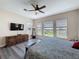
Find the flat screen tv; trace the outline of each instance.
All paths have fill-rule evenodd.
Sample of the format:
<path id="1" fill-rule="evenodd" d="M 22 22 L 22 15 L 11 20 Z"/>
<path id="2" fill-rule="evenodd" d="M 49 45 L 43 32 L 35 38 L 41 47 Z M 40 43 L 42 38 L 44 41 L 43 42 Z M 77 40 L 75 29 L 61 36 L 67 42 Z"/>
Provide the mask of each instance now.
<path id="1" fill-rule="evenodd" d="M 11 31 L 20 30 L 24 30 L 24 25 L 23 24 L 11 23 L 10 24 L 10 29 Z"/>

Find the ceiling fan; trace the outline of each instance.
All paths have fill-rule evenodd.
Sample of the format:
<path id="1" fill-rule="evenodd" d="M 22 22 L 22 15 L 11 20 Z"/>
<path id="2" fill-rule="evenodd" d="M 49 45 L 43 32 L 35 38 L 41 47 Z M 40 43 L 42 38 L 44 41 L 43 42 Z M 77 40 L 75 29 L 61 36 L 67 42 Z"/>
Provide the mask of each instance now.
<path id="1" fill-rule="evenodd" d="M 24 9 L 24 11 L 35 11 L 36 16 L 37 14 L 36 10 L 37 11 L 38 11 L 42 13 L 46 13 L 40 10 L 46 8 L 46 6 L 44 5 L 40 7 L 39 8 L 38 4 L 35 5 L 31 4 L 34 9 L 35 10 L 30 10 Z"/>

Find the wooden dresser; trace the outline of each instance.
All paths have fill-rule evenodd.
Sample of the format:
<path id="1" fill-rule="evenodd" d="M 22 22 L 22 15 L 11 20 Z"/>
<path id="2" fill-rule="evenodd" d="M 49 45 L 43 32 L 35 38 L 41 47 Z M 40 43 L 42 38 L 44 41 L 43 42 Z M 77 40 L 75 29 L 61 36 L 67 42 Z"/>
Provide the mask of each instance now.
<path id="1" fill-rule="evenodd" d="M 18 34 L 20 35 L 12 36 L 7 36 L 6 39 L 6 47 L 12 46 L 23 42 L 28 41 L 29 37 L 28 34 Z"/>

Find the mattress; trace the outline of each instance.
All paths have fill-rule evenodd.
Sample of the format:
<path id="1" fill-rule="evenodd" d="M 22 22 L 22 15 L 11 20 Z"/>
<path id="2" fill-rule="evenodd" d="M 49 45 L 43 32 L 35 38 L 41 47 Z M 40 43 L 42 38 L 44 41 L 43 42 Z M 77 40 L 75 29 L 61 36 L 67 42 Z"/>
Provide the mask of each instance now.
<path id="1" fill-rule="evenodd" d="M 40 38 L 42 39 L 41 42 L 40 42 L 36 44 L 30 48 L 29 49 L 28 53 L 29 59 L 79 59 L 79 50 L 75 49 L 72 48 L 73 42 L 61 39 L 62 38 Z"/>

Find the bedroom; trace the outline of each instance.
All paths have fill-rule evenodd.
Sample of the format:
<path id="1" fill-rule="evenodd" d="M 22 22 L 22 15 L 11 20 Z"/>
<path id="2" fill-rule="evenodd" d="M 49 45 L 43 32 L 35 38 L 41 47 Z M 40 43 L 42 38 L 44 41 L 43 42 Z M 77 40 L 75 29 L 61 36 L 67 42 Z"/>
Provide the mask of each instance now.
<path id="1" fill-rule="evenodd" d="M 78 54 L 78 50 L 77 49 L 73 49 L 72 46 L 74 44 L 75 41 L 79 41 L 78 39 L 79 39 L 79 26 L 78 26 L 79 25 L 79 1 L 78 0 L 75 0 L 75 1 L 73 0 L 73 1 L 72 0 L 67 0 L 66 2 L 65 0 L 60 0 L 60 1 L 57 1 L 57 0 L 47 0 L 46 2 L 45 0 L 6 0 L 5 2 L 4 0 L 0 0 L 0 46 L 1 48 L 0 48 L 0 55 L 2 55 L 0 56 L 1 59 L 12 59 L 13 58 L 13 59 L 18 59 L 19 58 L 19 59 L 24 59 L 24 56 L 26 52 L 25 52 L 25 47 L 26 47 L 24 44 L 26 43 L 24 42 L 25 40 L 23 40 L 21 38 L 26 38 L 27 37 L 26 42 L 28 42 L 27 40 L 29 39 L 30 40 L 34 42 L 29 42 L 29 45 L 30 43 L 34 43 L 35 41 L 36 45 L 33 46 L 32 49 L 29 49 L 28 53 L 34 53 L 34 52 L 38 52 L 37 56 L 36 56 L 36 53 L 32 55 L 34 55 L 34 57 L 33 56 L 29 57 L 29 59 L 33 58 L 32 59 L 35 59 L 36 58 L 36 59 L 46 59 L 47 58 L 47 59 L 51 59 L 52 58 L 52 59 L 67 59 L 70 58 L 71 59 L 72 57 L 71 57 L 72 55 L 74 55 L 74 57 L 72 58 L 79 59 L 79 57 L 78 58 L 79 54 Z M 15 31 L 10 30 L 10 27 L 11 25 L 10 25 L 11 23 L 15 23 L 15 24 L 23 24 L 24 26 L 23 30 L 15 30 Z M 35 4 L 38 4 L 38 7 L 36 11 L 28 11 L 34 9 L 33 5 L 36 6 Z M 52 51 L 50 51 L 50 53 L 48 53 L 46 52 L 49 49 L 50 50 L 50 49 L 54 49 L 53 52 L 55 53 L 52 55 L 50 54 Z M 39 7 L 45 6 L 43 7 L 44 9 L 42 9 L 42 10 L 44 13 L 40 13 L 38 10 L 39 9 Z M 5 39 L 7 37 L 7 41 L 8 42 L 7 45 L 10 45 L 9 47 L 6 48 L 3 48 L 6 45 L 6 40 Z M 13 40 L 14 42 L 9 43 L 9 41 L 10 39 Z M 64 49 L 60 49 L 63 48 L 64 45 L 64 48 L 67 48 L 67 50 Z M 47 57 L 49 54 L 51 58 Z M 50 48 L 52 45 L 54 48 Z M 56 49 L 59 49 L 59 50 L 56 50 L 54 49 L 56 47 Z M 56 39 L 56 40 L 51 40 L 51 39 Z M 66 55 L 64 58 L 63 55 Z M 46 39 L 46 40 L 42 40 L 42 39 Z M 3 54 L 5 54 L 6 55 L 6 57 Z M 41 49 L 39 48 L 40 45 Z M 42 53 L 41 55 L 38 54 Z M 33 3 L 33 5 L 30 4 Z M 32 38 L 35 38 L 32 40 Z M 53 45 L 56 45 L 56 46 L 53 46 Z M 45 49 L 46 51 L 43 51 Z M 12 51 L 15 51 L 15 52 L 12 52 Z M 62 53 L 62 51 L 64 51 L 64 52 Z M 60 54 L 57 54 L 57 53 L 60 53 Z M 28 34 L 27 36 L 26 34 Z M 22 41 L 22 43 L 20 43 Z M 41 41 L 40 43 L 39 41 Z M 19 45 L 18 43 L 20 43 Z M 48 46 L 49 44 L 50 46 Z M 47 47 L 49 47 L 48 49 Z M 33 50 L 32 52 L 31 50 Z M 40 53 L 38 51 L 40 51 Z M 16 55 L 14 56 L 14 54 Z M 18 57 L 17 55 L 19 55 Z M 75 57 L 75 55 L 77 56 Z M 45 56 L 44 58 L 43 56 Z M 58 42 L 58 45 L 57 45 Z M 68 45 L 68 48 L 67 48 Z M 45 52 L 46 52 L 46 55 Z M 73 54 L 70 53 L 73 53 Z M 26 10 L 26 9 L 28 9 Z M 17 27 L 17 25 L 16 26 Z M 31 36 L 33 36 L 31 37 Z M 30 37 L 28 38 L 28 37 Z M 39 39 L 37 40 L 37 39 Z M 62 39 L 64 39 L 62 40 Z M 14 40 L 16 40 L 14 41 Z M 60 41 L 62 41 L 60 42 Z M 46 43 L 46 42 L 48 42 Z M 61 43 L 61 42 L 63 42 Z M 36 48 L 36 47 L 38 47 Z M 60 48 L 60 47 L 62 47 Z M 71 47 L 69 48 L 69 47 Z M 63 50 L 61 51 L 61 50 Z M 68 55 L 67 54 L 68 53 Z M 27 56 L 26 57 L 27 58 Z M 39 57 L 39 56 L 41 56 Z M 51 57 L 51 56 L 53 56 Z M 69 56 L 71 56 L 69 57 Z M 18 34 L 18 35 L 17 35 Z M 16 41 L 16 42 L 15 42 Z M 39 42 L 39 43 L 38 42 Z M 44 43 L 44 44 L 43 44 Z M 17 45 L 16 44 L 17 44 Z M 26 44 L 27 45 L 27 44 Z M 63 45 L 63 46 L 62 46 Z M 79 45 L 78 45 L 79 46 Z M 18 46 L 18 47 L 17 47 Z M 36 49 L 37 49 L 37 50 Z M 41 49 L 42 49 L 42 50 Z M 36 50 L 36 51 L 35 51 Z M 65 50 L 65 51 L 64 51 Z M 31 51 L 31 52 L 30 52 Z M 41 51 L 42 51 L 42 52 Z M 55 52 L 54 52 L 55 51 Z M 73 51 L 73 52 L 72 52 Z M 16 53 L 15 53 L 16 52 Z M 44 53 L 43 53 L 44 52 Z M 65 53 L 66 52 L 66 53 Z M 75 53 L 76 52 L 76 53 Z M 70 54 L 70 55 L 69 54 Z M 77 55 L 78 55 L 78 56 Z M 36 57 L 35 56 L 36 56 Z M 38 57 L 37 56 L 38 56 Z M 5 58 L 4 57 L 5 57 Z M 20 57 L 20 58 L 19 57 Z M 53 57 L 53 58 L 52 58 Z"/>

